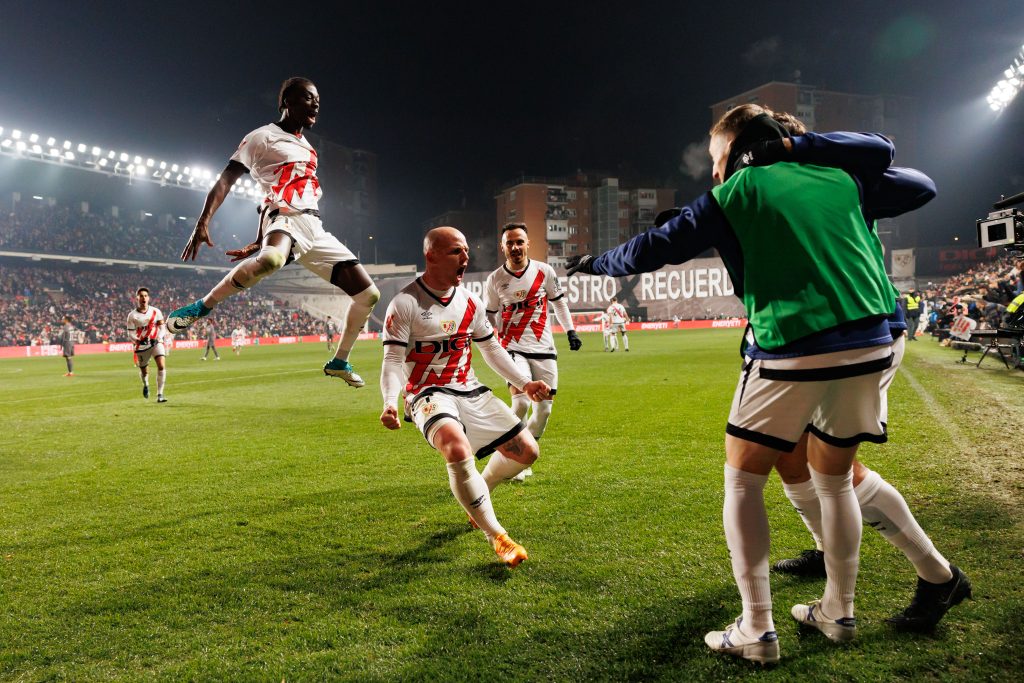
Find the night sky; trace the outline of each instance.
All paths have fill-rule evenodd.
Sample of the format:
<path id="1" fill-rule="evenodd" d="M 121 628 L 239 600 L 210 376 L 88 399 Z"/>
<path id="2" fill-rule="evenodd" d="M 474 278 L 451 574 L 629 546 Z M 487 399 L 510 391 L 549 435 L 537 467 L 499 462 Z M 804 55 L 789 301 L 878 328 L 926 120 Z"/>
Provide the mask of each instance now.
<path id="1" fill-rule="evenodd" d="M 490 189 L 520 174 L 559 176 L 579 168 L 638 173 L 681 188 L 684 202 L 710 185 L 710 173 L 696 181 L 680 172 L 681 153 L 706 135 L 711 104 L 771 80 L 790 81 L 798 69 L 803 83 L 852 92 L 911 95 L 920 101 L 919 167 L 938 181 L 939 198 L 923 211 L 933 244 L 950 243 L 954 234 L 973 244 L 974 223 L 1001 194 L 1024 192 L 1024 95 L 997 118 L 983 100 L 1024 42 L 1024 2 L 862 2 L 390 3 L 305 3 L 256 3 L 24 2 L 7 0 L 0 7 L 0 124 L 220 170 L 245 132 L 276 118 L 276 91 L 284 77 L 301 74 L 316 81 L 323 101 L 317 132 L 341 144 L 378 153 L 381 233 L 395 236 L 380 260 L 416 261 L 421 226 L 430 217 L 462 203 L 493 211 Z M 198 214 L 203 198 L 196 193 L 190 215 Z M 332 178 L 321 178 L 328 193 Z"/>

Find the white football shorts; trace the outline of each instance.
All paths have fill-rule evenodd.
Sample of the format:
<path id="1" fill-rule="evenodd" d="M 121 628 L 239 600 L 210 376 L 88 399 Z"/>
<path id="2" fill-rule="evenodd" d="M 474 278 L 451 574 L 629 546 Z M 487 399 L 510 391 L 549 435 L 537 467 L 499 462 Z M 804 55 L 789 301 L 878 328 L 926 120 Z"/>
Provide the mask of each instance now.
<path id="1" fill-rule="evenodd" d="M 332 234 L 324 230 L 320 218 L 313 215 L 300 213 L 292 214 L 279 213 L 271 219 L 264 231 L 265 236 L 273 232 L 283 232 L 289 235 L 293 242 L 292 251 L 296 261 L 329 283 L 334 267 L 337 263 L 358 262 L 357 257 Z"/>
<path id="2" fill-rule="evenodd" d="M 138 367 L 146 367 L 151 359 L 161 356 L 166 356 L 165 348 L 162 342 L 156 342 L 146 349 L 139 351 L 135 351 Z"/>
<path id="3" fill-rule="evenodd" d="M 551 389 L 551 394 L 553 397 L 557 389 L 558 377 L 557 359 L 545 359 L 529 358 L 518 352 L 512 351 L 510 354 L 513 361 L 520 371 L 535 381 L 544 381 Z"/>
<path id="4" fill-rule="evenodd" d="M 726 431 L 730 435 L 786 452 L 792 452 L 803 433 L 808 431 L 833 446 L 848 447 L 867 441 L 882 443 L 887 437 L 881 421 L 883 372 L 890 368 L 895 357 L 892 344 L 791 358 L 766 360 L 746 358 L 735 394 Z"/>
<path id="5" fill-rule="evenodd" d="M 523 430 L 525 426 L 506 404 L 494 396 L 490 389 L 476 395 L 464 396 L 436 391 L 417 399 L 412 407 L 413 421 L 433 448 L 433 438 L 439 426 L 450 420 L 460 423 L 477 458 L 485 457 Z"/>

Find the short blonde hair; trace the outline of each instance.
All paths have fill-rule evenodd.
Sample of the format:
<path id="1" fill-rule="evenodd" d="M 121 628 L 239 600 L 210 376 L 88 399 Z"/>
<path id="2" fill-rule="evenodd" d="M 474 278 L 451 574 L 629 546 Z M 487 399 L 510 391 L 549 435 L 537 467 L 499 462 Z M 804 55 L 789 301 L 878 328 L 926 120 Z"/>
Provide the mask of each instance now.
<path id="1" fill-rule="evenodd" d="M 730 135 L 734 137 L 739 134 L 750 121 L 761 114 L 774 115 L 771 110 L 756 104 L 749 103 L 732 108 L 726 112 L 712 127 L 709 132 L 709 136 L 722 135 Z"/>

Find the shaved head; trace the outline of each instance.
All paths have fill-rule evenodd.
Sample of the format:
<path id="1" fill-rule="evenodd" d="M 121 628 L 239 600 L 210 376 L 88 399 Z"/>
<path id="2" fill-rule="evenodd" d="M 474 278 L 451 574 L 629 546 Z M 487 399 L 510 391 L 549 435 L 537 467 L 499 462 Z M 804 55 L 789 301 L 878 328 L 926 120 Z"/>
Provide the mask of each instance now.
<path id="1" fill-rule="evenodd" d="M 432 228 L 424 238 L 423 248 L 425 254 L 442 249 L 450 243 L 460 240 L 465 241 L 465 237 L 457 228 L 446 226 Z"/>

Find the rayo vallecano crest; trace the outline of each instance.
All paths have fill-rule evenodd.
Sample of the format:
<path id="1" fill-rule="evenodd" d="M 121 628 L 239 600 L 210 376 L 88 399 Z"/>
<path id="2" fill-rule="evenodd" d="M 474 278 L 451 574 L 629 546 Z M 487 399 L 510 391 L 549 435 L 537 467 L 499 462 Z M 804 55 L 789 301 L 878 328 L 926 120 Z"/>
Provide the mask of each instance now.
<path id="1" fill-rule="evenodd" d="M 517 290 L 513 293 L 513 297 L 517 300 L 520 301 L 526 298 L 527 290 L 523 289 Z"/>
<path id="2" fill-rule="evenodd" d="M 456 331 L 456 322 L 453 320 L 441 320 L 440 324 L 443 333 L 450 335 Z"/>

